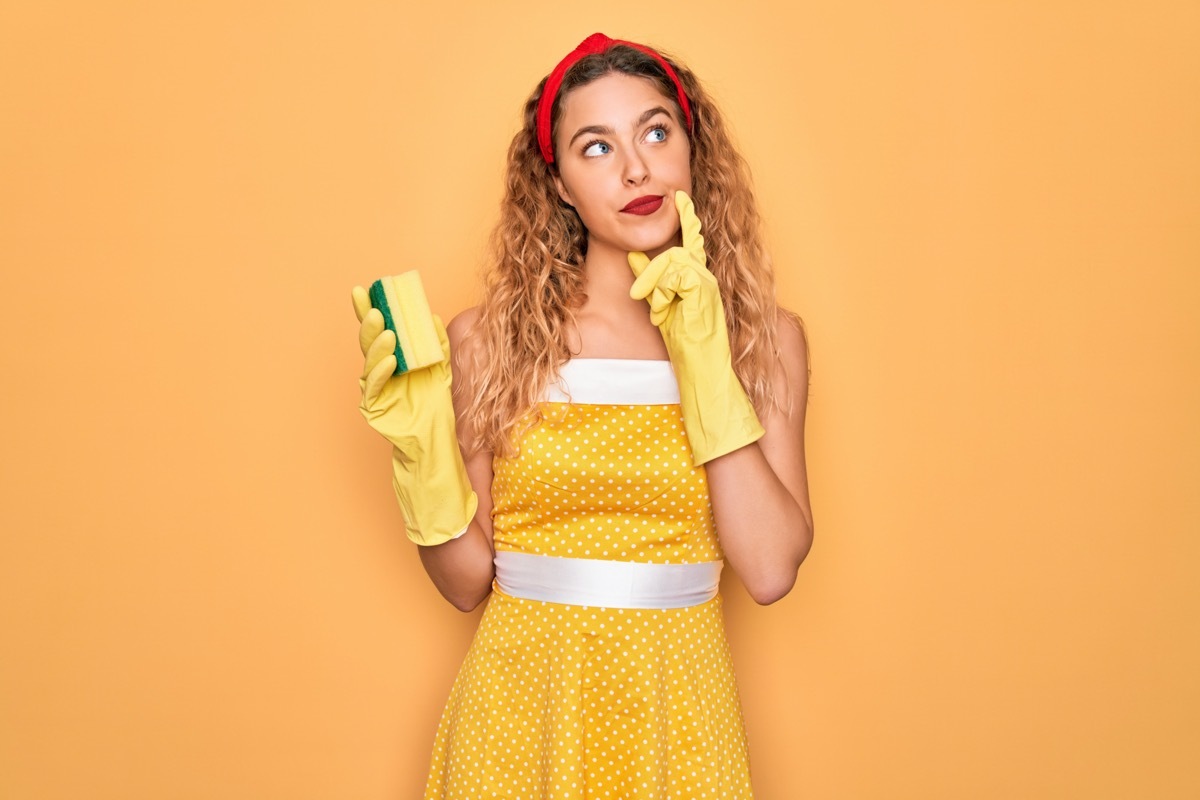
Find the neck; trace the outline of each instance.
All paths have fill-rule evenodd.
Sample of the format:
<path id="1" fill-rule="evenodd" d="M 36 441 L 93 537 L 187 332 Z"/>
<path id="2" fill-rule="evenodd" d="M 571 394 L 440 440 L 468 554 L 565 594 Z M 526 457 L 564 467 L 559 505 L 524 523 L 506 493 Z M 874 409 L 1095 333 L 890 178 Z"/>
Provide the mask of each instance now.
<path id="1" fill-rule="evenodd" d="M 658 329 L 651 323 L 647 300 L 632 300 L 629 293 L 635 279 L 625 251 L 607 248 L 603 244 L 592 241 L 584 263 L 585 301 L 572 316 L 572 329 L 569 334 L 569 347 L 574 355 L 585 358 L 662 359 L 666 357 L 665 345 Z"/>
<path id="2" fill-rule="evenodd" d="M 638 301 L 631 300 L 629 293 L 635 278 L 624 253 L 618 253 L 590 247 L 584 265 L 586 288 L 589 305 L 598 304 L 610 308 L 618 308 L 635 305 Z"/>
<path id="3" fill-rule="evenodd" d="M 635 308 L 644 312 L 645 301 L 633 300 L 629 297 L 629 292 L 636 277 L 629 264 L 626 251 L 612 248 L 592 240 L 589 244 L 589 249 L 584 261 L 584 267 L 588 304 L 601 303 L 610 308 Z M 670 247 L 669 244 L 655 250 L 647 251 L 646 255 L 651 259 Z"/>

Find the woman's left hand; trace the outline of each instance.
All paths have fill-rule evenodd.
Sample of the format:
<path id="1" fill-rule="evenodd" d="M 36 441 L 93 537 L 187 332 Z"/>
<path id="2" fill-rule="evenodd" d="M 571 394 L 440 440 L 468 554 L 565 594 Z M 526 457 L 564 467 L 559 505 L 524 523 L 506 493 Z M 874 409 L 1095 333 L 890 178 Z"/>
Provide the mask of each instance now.
<path id="1" fill-rule="evenodd" d="M 758 440 L 765 433 L 751 404 L 732 367 L 727 328 L 717 280 L 708 269 L 701 226 L 690 197 L 684 191 L 676 191 L 675 202 L 681 221 L 682 246 L 672 247 L 651 260 L 642 252 L 630 252 L 627 258 L 636 278 L 629 295 L 649 302 L 652 322 L 660 329 L 679 383 L 681 410 L 696 466 Z"/>

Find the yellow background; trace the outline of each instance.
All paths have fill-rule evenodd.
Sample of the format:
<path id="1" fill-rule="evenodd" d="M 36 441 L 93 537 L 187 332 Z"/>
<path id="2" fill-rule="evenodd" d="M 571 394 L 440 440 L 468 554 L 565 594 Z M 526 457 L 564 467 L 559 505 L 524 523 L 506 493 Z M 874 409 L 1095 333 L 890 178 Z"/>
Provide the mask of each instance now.
<path id="1" fill-rule="evenodd" d="M 383 274 L 420 267 L 434 306 L 445 317 L 476 301 L 476 272 L 500 194 L 503 156 L 526 95 L 562 55 L 593 30 L 659 45 L 694 67 L 724 107 L 754 172 L 786 304 L 806 318 L 813 352 L 808 455 L 818 538 L 794 592 L 778 605 L 760 609 L 729 581 L 729 621 L 760 798 L 1192 798 L 1200 796 L 1200 490 L 1200 6 L 1193 2 L 1008 2 L 544 3 L 222 2 L 8 3 L 0 15 L 0 349 L 3 371 L 0 494 L 0 796 L 6 798 L 367 800 L 418 796 L 439 711 L 477 619 L 443 603 L 422 572 L 391 495 L 388 450 L 357 413 L 359 356 L 348 288 Z"/>

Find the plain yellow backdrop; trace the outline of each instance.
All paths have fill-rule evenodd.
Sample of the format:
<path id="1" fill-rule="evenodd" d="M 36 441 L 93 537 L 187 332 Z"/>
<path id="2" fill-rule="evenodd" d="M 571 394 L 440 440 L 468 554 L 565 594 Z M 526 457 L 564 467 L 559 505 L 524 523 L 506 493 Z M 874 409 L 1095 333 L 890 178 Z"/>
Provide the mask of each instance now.
<path id="1" fill-rule="evenodd" d="M 745 707 L 759 798 L 1192 798 L 1200 796 L 1200 589 L 1200 6 L 1193 2 L 1040 2 L 554 3 L 220 2 L 8 3 L 0 13 L 0 341 L 4 386 L 0 420 L 0 797 L 35 800 L 377 800 L 419 796 L 438 714 L 477 619 L 442 602 L 421 570 L 391 494 L 388 450 L 357 412 L 359 355 L 348 289 L 380 275 L 420 267 L 435 310 L 447 317 L 476 301 L 476 275 L 500 195 L 503 159 L 525 97 L 562 56 L 592 31 L 659 45 L 693 67 L 719 100 L 752 167 L 778 271 L 781 301 L 805 317 L 813 353 L 808 452 L 817 540 L 793 593 L 763 609 L 727 580 L 729 628 Z"/>

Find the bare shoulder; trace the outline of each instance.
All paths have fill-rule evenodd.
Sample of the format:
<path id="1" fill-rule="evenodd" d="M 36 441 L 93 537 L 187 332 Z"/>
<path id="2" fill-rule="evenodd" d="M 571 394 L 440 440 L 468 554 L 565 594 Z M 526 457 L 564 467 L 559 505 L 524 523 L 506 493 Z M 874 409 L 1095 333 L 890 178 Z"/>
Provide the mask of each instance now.
<path id="1" fill-rule="evenodd" d="M 777 340 L 784 374 L 782 378 L 786 383 L 791 394 L 802 398 L 806 395 L 810 372 L 808 341 L 803 321 L 798 315 L 781 307 L 778 309 L 777 326 Z"/>
<path id="2" fill-rule="evenodd" d="M 478 337 L 472 335 L 481 312 L 480 307 L 474 306 L 466 309 L 455 315 L 446 327 L 448 339 L 452 348 L 467 347 L 477 346 Z"/>
<path id="3" fill-rule="evenodd" d="M 447 336 L 450 346 L 451 364 L 456 386 L 462 386 L 464 382 L 472 383 L 478 371 L 483 351 L 483 337 L 479 334 L 478 323 L 480 316 L 480 308 L 476 306 L 465 309 L 453 317 L 446 327 Z"/>
<path id="4" fill-rule="evenodd" d="M 777 310 L 777 334 L 781 350 L 786 356 L 789 352 L 802 357 L 806 357 L 808 347 L 806 333 L 802 319 L 795 313 L 780 306 Z"/>
<path id="5" fill-rule="evenodd" d="M 482 352 L 483 338 L 479 333 L 478 324 L 481 314 L 481 307 L 475 306 L 463 310 L 453 317 L 446 328 L 452 356 L 452 361 L 461 368 L 468 368 L 478 362 Z"/>

